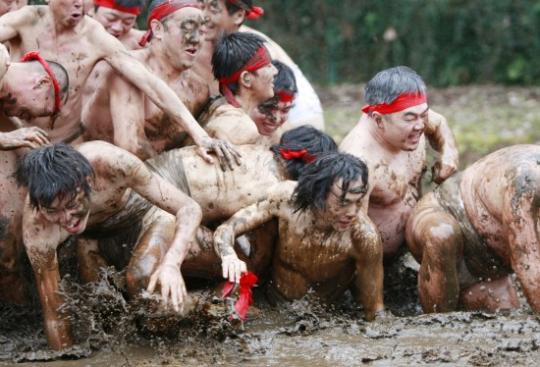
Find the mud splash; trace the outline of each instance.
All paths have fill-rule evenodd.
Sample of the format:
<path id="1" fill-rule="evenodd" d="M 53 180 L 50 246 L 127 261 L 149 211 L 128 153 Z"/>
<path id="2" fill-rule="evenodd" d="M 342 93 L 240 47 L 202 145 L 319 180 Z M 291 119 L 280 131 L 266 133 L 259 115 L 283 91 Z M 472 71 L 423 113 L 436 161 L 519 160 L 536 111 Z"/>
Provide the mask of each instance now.
<path id="1" fill-rule="evenodd" d="M 362 320 L 362 311 L 348 294 L 338 305 L 321 305 L 309 296 L 302 300 L 273 308 L 266 303 L 260 289 L 255 295 L 257 308 L 243 326 L 228 322 L 226 306 L 209 291 L 196 291 L 197 298 L 190 318 L 167 319 L 167 323 L 163 324 L 163 315 L 155 314 L 150 320 L 142 304 L 130 305 L 124 300 L 122 274 L 109 270 L 103 273 L 102 281 L 91 286 L 80 286 L 69 277 L 64 279 L 62 285 L 67 302 L 63 312 L 70 315 L 79 345 L 66 353 L 54 353 L 47 350 L 38 307 L 16 308 L 0 307 L 0 365 L 11 365 L 16 361 L 21 366 L 40 365 L 36 361 L 55 360 L 54 366 L 143 366 L 166 365 L 199 366 L 215 365 L 320 366 L 345 366 L 358 365 L 387 366 L 439 364 L 483 366 L 510 365 L 535 365 L 540 355 L 540 319 L 525 306 L 511 313 L 486 314 L 478 312 L 419 315 L 421 307 L 417 304 L 415 262 L 407 256 L 387 268 L 385 297 L 387 305 L 394 315 L 371 323 Z"/>

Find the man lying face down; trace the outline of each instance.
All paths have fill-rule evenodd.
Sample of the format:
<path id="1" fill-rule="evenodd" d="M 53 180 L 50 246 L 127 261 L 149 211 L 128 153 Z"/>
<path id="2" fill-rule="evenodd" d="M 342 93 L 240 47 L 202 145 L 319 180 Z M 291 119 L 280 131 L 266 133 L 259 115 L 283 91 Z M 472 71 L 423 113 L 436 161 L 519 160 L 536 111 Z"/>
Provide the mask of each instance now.
<path id="1" fill-rule="evenodd" d="M 284 183 L 274 188 L 265 200 L 253 204 L 241 210 L 215 230 L 214 239 L 216 246 L 232 251 L 233 241 L 236 236 L 252 229 L 273 218 L 279 218 L 279 242 L 274 252 L 269 289 L 269 298 L 291 300 L 301 298 L 312 288 L 322 298 L 330 300 L 335 299 L 351 286 L 355 287 L 358 300 L 364 307 L 366 319 L 371 320 L 383 309 L 383 281 L 382 244 L 376 227 L 361 210 L 361 201 L 368 189 L 368 171 L 366 165 L 359 159 L 347 154 L 333 152 L 324 155 L 305 168 L 299 176 L 297 184 L 293 182 Z"/>
<path id="2" fill-rule="evenodd" d="M 98 225 L 114 215 L 122 208 L 132 191 L 136 192 L 155 205 L 176 216 L 175 230 L 162 262 L 153 266 L 154 282 L 159 281 L 164 303 L 171 303 L 176 310 L 184 297 L 185 289 L 179 267 L 200 222 L 201 210 L 197 203 L 167 181 L 150 171 L 143 162 L 130 153 L 104 142 L 83 143 L 76 149 L 66 145 L 48 145 L 29 152 L 22 160 L 17 172 L 17 181 L 28 190 L 22 222 L 24 244 L 33 269 L 44 315 L 45 329 L 49 344 L 54 349 L 61 349 L 72 345 L 69 323 L 58 314 L 58 307 L 62 305 L 62 298 L 58 293 L 60 277 L 56 252 L 57 246 L 73 235 L 81 235 L 79 240 L 84 241 L 86 227 Z"/>
<path id="3" fill-rule="evenodd" d="M 36 52 L 31 52 L 23 57 L 23 62 L 10 62 L 5 46 L 0 45 L 0 106 L 5 116 L 26 119 L 33 117 L 50 116 L 59 112 L 61 104 L 65 102 L 68 96 L 69 78 L 67 72 L 60 64 L 45 60 Z M 0 132 L 0 150 L 16 149 L 22 147 L 34 148 L 40 145 L 48 143 L 48 138 L 45 131 L 37 127 L 26 127 L 4 133 Z"/>
<path id="4" fill-rule="evenodd" d="M 269 149 L 259 145 L 238 146 L 238 151 L 248 159 L 244 159 L 241 166 L 233 171 L 222 171 L 214 168 L 195 153 L 194 147 L 186 147 L 165 152 L 146 162 L 150 169 L 190 196 L 201 206 L 203 218 L 202 223 L 207 225 L 225 220 L 242 208 L 264 199 L 273 188 L 282 185 L 284 180 L 296 180 L 299 174 L 312 159 L 324 153 L 337 150 L 337 146 L 331 137 L 311 127 L 304 126 L 286 132 L 279 143 Z M 87 242 L 79 252 L 82 278 L 86 281 L 98 280 L 100 266 L 104 265 L 104 259 L 100 259 L 99 254 L 119 268 L 128 267 L 126 272 L 128 291 L 132 297 L 138 296 L 140 290 L 146 288 L 152 275 L 152 268 L 147 264 L 160 264 L 167 250 L 168 244 L 174 239 L 175 217 L 153 205 L 137 195 L 132 195 L 118 213 L 88 230 L 85 235 L 88 240 L 92 239 L 93 243 Z M 220 247 L 214 250 L 212 235 L 207 229 L 201 228 L 182 266 L 182 273 L 193 277 L 218 278 L 223 274 L 233 280 L 237 280 L 247 264 L 250 270 L 261 271 L 269 263 L 275 232 L 253 235 L 249 255 Z M 121 252 L 127 242 L 130 253 Z"/>
<path id="5" fill-rule="evenodd" d="M 420 200 L 411 215 L 407 224 L 407 241 L 410 251 L 421 264 L 418 276 L 418 286 L 420 299 L 424 312 L 446 312 L 460 309 L 493 311 L 518 308 L 519 302 L 511 273 L 515 274 L 533 311 L 540 313 L 540 147 L 536 145 L 517 145 L 498 150 L 477 161 L 462 172 L 454 175 Z"/>

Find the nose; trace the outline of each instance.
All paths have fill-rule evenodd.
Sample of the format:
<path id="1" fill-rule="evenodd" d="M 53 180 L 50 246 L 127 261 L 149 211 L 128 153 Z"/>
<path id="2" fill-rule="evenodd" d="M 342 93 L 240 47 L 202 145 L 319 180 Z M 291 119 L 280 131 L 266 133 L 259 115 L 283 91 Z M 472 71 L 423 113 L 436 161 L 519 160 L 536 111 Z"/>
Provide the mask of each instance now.
<path id="1" fill-rule="evenodd" d="M 277 75 L 278 71 L 276 67 L 272 64 L 269 64 L 271 65 L 272 75 L 274 78 Z"/>
<path id="2" fill-rule="evenodd" d="M 110 29 L 115 32 L 118 33 L 122 32 L 123 28 L 122 22 L 119 19 L 118 21 L 112 22 L 110 25 Z"/>
<path id="3" fill-rule="evenodd" d="M 81 9 L 83 6 L 83 0 L 75 0 L 73 3 L 74 8 L 79 9 Z"/>

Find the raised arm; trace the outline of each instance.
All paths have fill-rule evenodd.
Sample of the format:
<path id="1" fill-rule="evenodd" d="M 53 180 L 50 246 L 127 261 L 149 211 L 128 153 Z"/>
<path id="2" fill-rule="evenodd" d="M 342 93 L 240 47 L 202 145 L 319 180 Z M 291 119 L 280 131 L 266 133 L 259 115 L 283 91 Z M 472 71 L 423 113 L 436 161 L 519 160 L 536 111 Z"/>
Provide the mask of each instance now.
<path id="1" fill-rule="evenodd" d="M 9 12 L 5 14 L 0 17 L 0 42 L 5 42 L 18 36 L 20 28 L 37 17 L 36 11 L 37 7 L 35 6 L 27 6 L 22 8 L 15 11 Z"/>
<path id="2" fill-rule="evenodd" d="M 26 201 L 24 208 L 23 221 L 23 238 L 27 254 L 33 270 L 41 304 L 44 321 L 44 327 L 49 345 L 52 349 L 59 350 L 69 347 L 73 344 L 71 334 L 70 323 L 59 314 L 58 309 L 64 302 L 59 293 L 60 276 L 56 250 L 57 246 L 67 238 L 67 234 L 62 236 L 58 226 L 46 226 L 42 224 L 37 220 L 35 212 Z"/>
<path id="3" fill-rule="evenodd" d="M 99 45 L 104 53 L 104 58 L 115 70 L 147 95 L 158 107 L 162 109 L 170 116 L 171 120 L 179 124 L 192 138 L 195 143 L 199 147 L 198 154 L 210 163 L 214 161 L 207 151 L 212 151 L 217 155 L 223 169 L 226 163 L 231 170 L 234 162 L 238 163 L 238 155 L 227 142 L 210 138 L 193 117 L 184 104 L 174 92 L 163 80 L 153 74 L 141 63 L 130 55 L 121 43 L 102 29 L 96 28 L 94 44 Z"/>
<path id="4" fill-rule="evenodd" d="M 459 162 L 459 153 L 454 136 L 448 125 L 446 118 L 434 111 L 429 110 L 428 119 L 426 124 L 425 133 L 433 149 L 440 153 L 440 157 L 433 167 L 433 181 L 440 184 L 457 170 Z"/>
<path id="5" fill-rule="evenodd" d="M 281 183 L 270 189 L 267 199 L 258 202 L 242 209 L 236 213 L 228 220 L 218 227 L 214 233 L 214 249 L 222 261 L 223 277 L 235 282 L 239 281 L 242 272 L 246 271 L 246 266 L 244 262 L 239 260 L 234 248 L 235 237 L 254 229 L 275 217 L 278 217 L 288 209 L 288 202 L 294 189 L 295 182 L 289 181 L 290 182 Z"/>
<path id="6" fill-rule="evenodd" d="M 383 266 L 383 246 L 380 236 L 376 227 L 366 214 L 360 210 L 358 221 L 353 230 L 353 250 L 352 254 L 355 259 L 356 267 L 356 273 L 355 286 L 357 291 L 356 294 L 359 303 L 363 304 L 366 320 L 373 320 L 378 312 L 384 310 L 383 293 L 383 279 L 384 275 Z"/>

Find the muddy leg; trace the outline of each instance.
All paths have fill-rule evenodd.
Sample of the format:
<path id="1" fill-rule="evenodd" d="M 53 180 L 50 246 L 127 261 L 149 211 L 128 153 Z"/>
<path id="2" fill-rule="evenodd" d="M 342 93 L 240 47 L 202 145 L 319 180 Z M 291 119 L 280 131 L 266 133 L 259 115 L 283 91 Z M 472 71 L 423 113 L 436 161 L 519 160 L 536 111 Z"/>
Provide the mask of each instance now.
<path id="1" fill-rule="evenodd" d="M 513 309 L 519 307 L 519 302 L 516 290 L 510 275 L 496 280 L 483 282 L 480 282 L 462 291 L 461 296 L 461 302 L 466 310 L 485 310 L 493 312 L 503 309 Z"/>
<path id="2" fill-rule="evenodd" d="M 461 231 L 458 222 L 440 206 L 431 192 L 423 198 L 416 207 L 407 224 L 407 240 L 410 250 L 421 264 L 418 276 L 418 282 L 420 301 L 424 312 L 445 312 L 455 310 L 458 305 L 460 291 L 458 278 L 457 263 L 462 256 L 463 242 Z"/>
<path id="3" fill-rule="evenodd" d="M 82 281 L 86 283 L 91 282 L 97 282 L 99 279 L 99 275 L 100 269 L 107 266 L 106 262 L 99 252 L 98 241 L 96 240 L 84 238 L 79 238 L 77 241 L 77 255 L 79 266 L 79 270 Z"/>

